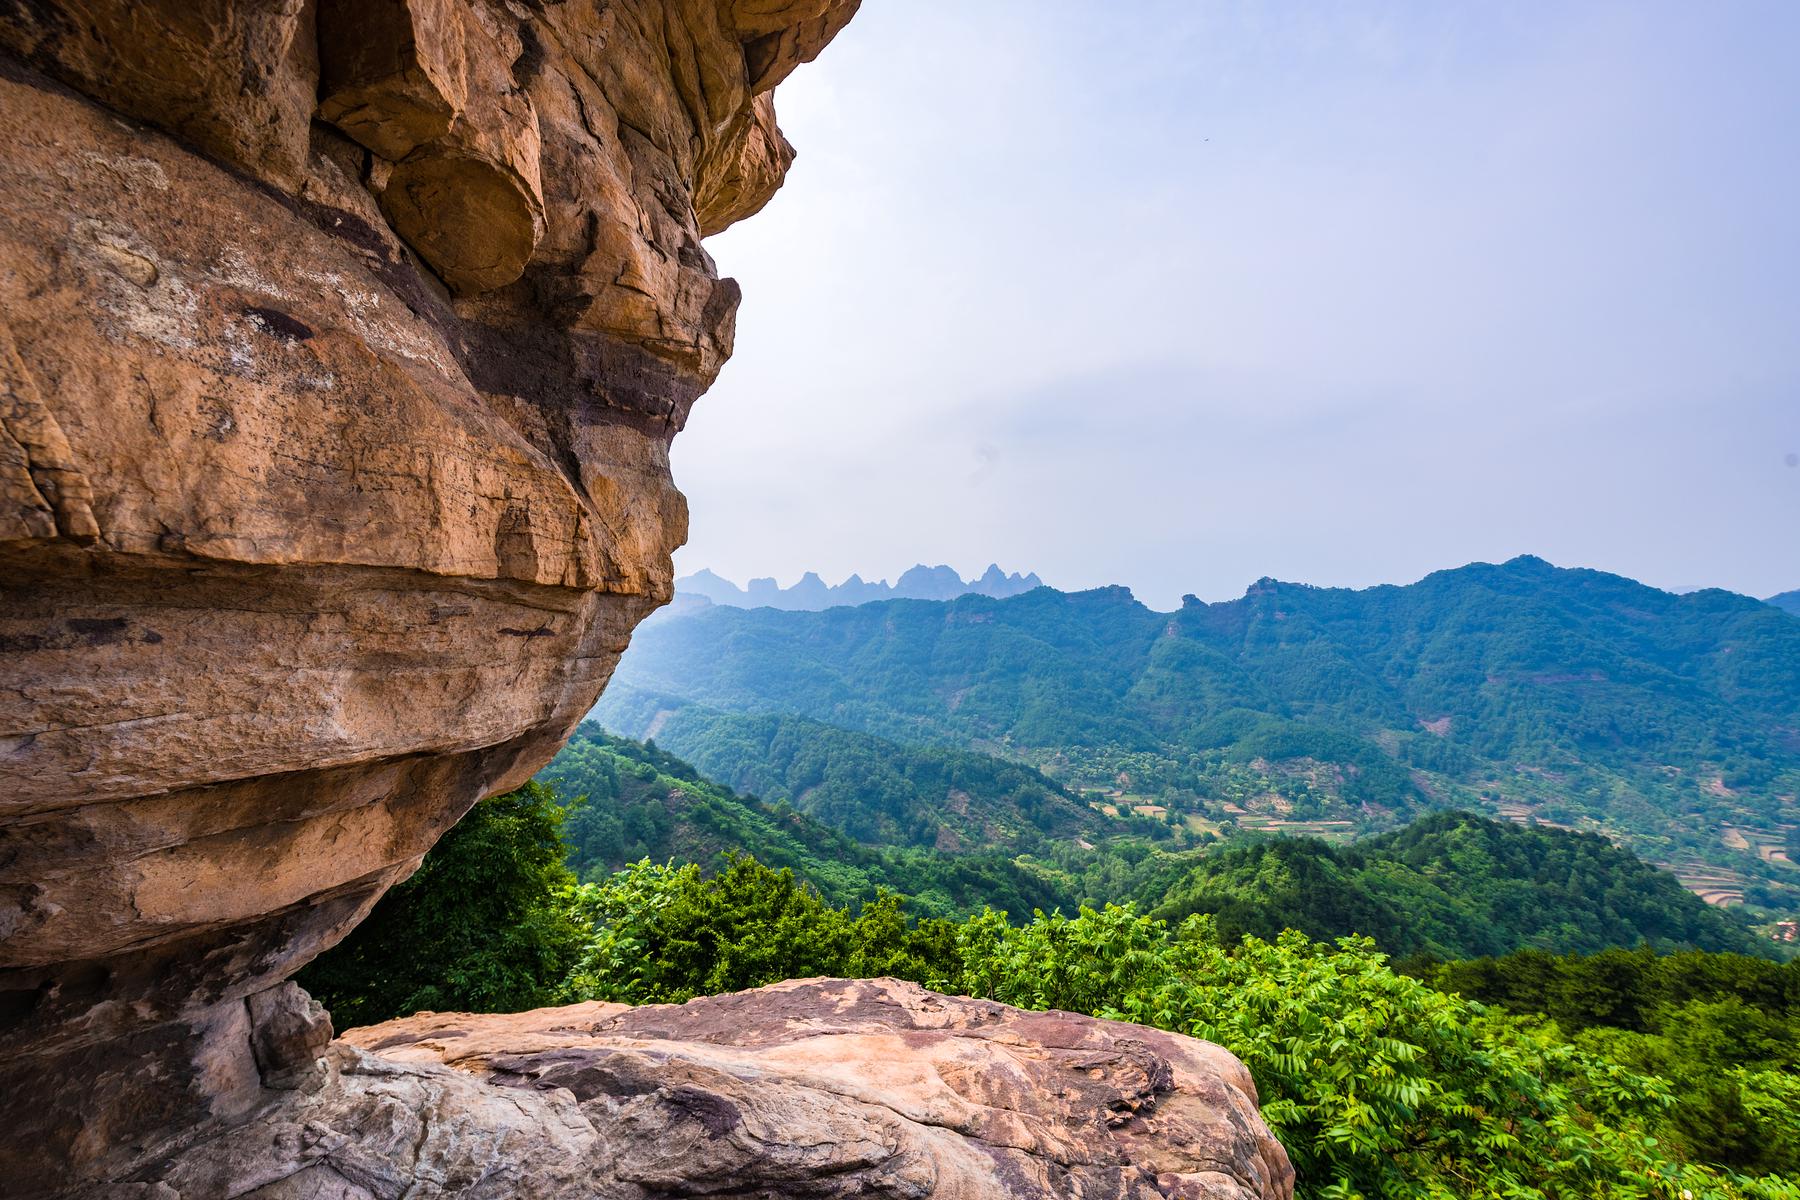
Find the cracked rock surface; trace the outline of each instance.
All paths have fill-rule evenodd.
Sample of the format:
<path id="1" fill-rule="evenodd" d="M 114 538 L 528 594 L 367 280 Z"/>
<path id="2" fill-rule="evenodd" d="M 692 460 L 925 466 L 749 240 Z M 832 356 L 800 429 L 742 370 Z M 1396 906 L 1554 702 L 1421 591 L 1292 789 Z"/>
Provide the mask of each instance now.
<path id="1" fill-rule="evenodd" d="M 1254 1086 L 1238 1060 L 1212 1044 L 1136 1026 L 937 995 L 898 980 L 806 980 L 676 1005 L 639 1007 L 594 1003 L 510 1015 L 426 1014 L 353 1031 L 331 1046 L 329 1082 L 294 1103 L 184 1154 L 112 1196 L 330 1197 L 336 1200 L 437 1196 L 644 1200 L 671 1196 L 938 1198 L 1028 1200 L 1281 1200 L 1292 1195 L 1293 1170 L 1256 1112 Z"/>

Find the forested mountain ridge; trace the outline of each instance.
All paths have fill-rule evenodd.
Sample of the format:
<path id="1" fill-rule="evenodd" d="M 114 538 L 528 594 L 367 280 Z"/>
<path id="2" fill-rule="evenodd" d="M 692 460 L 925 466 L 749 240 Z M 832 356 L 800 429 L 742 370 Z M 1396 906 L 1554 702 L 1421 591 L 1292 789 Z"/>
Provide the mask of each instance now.
<path id="1" fill-rule="evenodd" d="M 1655 948 L 1764 953 L 1770 948 L 1726 912 L 1707 906 L 1667 874 L 1597 835 L 1495 822 L 1464 811 L 1432 814 L 1394 831 L 1340 847 L 1312 838 L 1275 838 L 1222 847 L 1145 886 L 1138 899 L 1145 910 L 1172 923 L 1194 913 L 1210 914 L 1228 941 L 1249 934 L 1271 940 L 1289 927 L 1320 941 L 1353 932 L 1370 937 L 1390 955 L 1453 958 L 1503 954 L 1529 948 L 1574 954 L 1645 944 Z"/>
<path id="2" fill-rule="evenodd" d="M 655 746 L 607 734 L 594 723 L 584 723 L 536 778 L 553 789 L 565 811 L 560 831 L 569 867 L 584 880 L 598 879 L 641 859 L 716 867 L 732 854 L 744 853 L 771 867 L 788 868 L 836 903 L 860 902 L 884 888 L 913 896 L 916 909 L 928 913 L 962 912 L 989 904 L 1016 912 L 1073 907 L 1084 899 L 1067 873 L 1015 861 L 1010 850 L 980 849 L 952 856 L 914 848 L 866 845 L 782 802 L 767 803 L 706 778 L 692 766 Z"/>
<path id="3" fill-rule="evenodd" d="M 1395 831 L 1341 847 L 1310 837 L 1245 838 L 1236 843 L 1183 851 L 1147 844 L 1127 823 L 1106 822 L 1090 844 L 1045 836 L 1019 852 L 989 849 L 970 853 L 865 845 L 783 803 L 771 804 L 718 783 L 659 747 L 607 734 L 590 722 L 538 776 L 566 809 L 561 831 L 571 869 L 593 881 L 638 860 L 697 864 L 710 872 L 740 852 L 772 867 L 786 867 L 835 903 L 861 904 L 884 888 L 912 896 L 921 912 L 966 914 L 988 905 L 1022 919 L 1035 909 L 1073 913 L 1078 906 L 1128 901 L 1173 924 L 1194 913 L 1208 914 L 1231 942 L 1248 933 L 1269 940 L 1290 927 L 1321 941 L 1353 934 L 1371 937 L 1388 954 L 1454 958 L 1502 954 L 1527 948 L 1577 954 L 1618 946 L 1771 954 L 1734 915 L 1706 906 L 1670 876 L 1596 835 L 1498 822 L 1465 811 L 1431 814 Z"/>
<path id="4" fill-rule="evenodd" d="M 971 596 L 941 603 L 899 601 L 812 613 L 705 609 L 643 628 L 596 714 L 627 734 L 668 723 L 667 745 L 686 756 L 705 756 L 706 737 L 681 738 L 674 713 L 691 704 L 722 713 L 786 713 L 907 744 L 973 748 L 1031 763 L 1065 785 L 1119 810 L 1173 811 L 1190 832 L 1237 826 L 1322 832 L 1380 828 L 1432 807 L 1461 806 L 1605 830 L 1680 872 L 1695 889 L 1785 907 L 1800 784 L 1800 622 L 1765 603 L 1717 590 L 1675 596 L 1604 572 L 1562 569 L 1529 557 L 1438 572 L 1414 584 L 1351 591 L 1260 580 L 1238 600 L 1155 613 L 1121 587 L 1069 594 L 1045 588 L 1003 601 Z"/>
<path id="5" fill-rule="evenodd" d="M 1800 617 L 1800 588 L 1768 597 L 1765 602 L 1790 613 Z"/>
<path id="6" fill-rule="evenodd" d="M 641 706 L 636 720 L 624 716 L 623 702 L 615 711 L 622 723 L 654 728 L 665 744 L 693 748 L 688 760 L 709 777 L 739 791 L 785 803 L 866 844 L 929 847 L 950 851 L 990 848 L 1019 850 L 1045 836 L 1064 838 L 1098 834 L 1109 821 L 1030 766 L 976 752 L 932 746 L 909 746 L 785 713 L 730 714 L 682 704 L 669 709 L 662 698 L 636 692 L 630 698 Z"/>

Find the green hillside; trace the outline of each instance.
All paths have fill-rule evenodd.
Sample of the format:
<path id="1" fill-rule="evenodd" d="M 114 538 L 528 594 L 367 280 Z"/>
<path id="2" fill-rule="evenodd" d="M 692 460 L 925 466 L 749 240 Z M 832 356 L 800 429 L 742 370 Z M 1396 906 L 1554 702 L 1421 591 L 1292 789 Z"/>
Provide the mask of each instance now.
<path id="1" fill-rule="evenodd" d="M 1046 587 L 1008 600 L 899 601 L 805 613 L 717 608 L 653 622 L 641 629 L 595 716 L 620 732 L 657 735 L 681 755 L 732 767 L 723 743 L 738 732 L 706 713 L 788 715 L 910 746 L 973 750 L 1026 764 L 1099 807 L 1171 821 L 1183 841 L 1246 830 L 1342 837 L 1395 827 L 1418 813 L 1455 806 L 1605 832 L 1676 872 L 1696 891 L 1781 912 L 1800 904 L 1794 845 L 1800 810 L 1800 622 L 1762 602 L 1716 590 L 1676 596 L 1616 576 L 1523 558 L 1436 573 L 1415 584 L 1354 591 L 1261 581 L 1236 601 L 1154 613 L 1120 587 L 1066 595 Z"/>
<path id="2" fill-rule="evenodd" d="M 588 723 L 539 775 L 566 808 L 561 831 L 572 870 L 593 881 L 644 858 L 720 868 L 733 854 L 748 854 L 770 867 L 786 867 L 837 904 L 861 904 L 884 888 L 914 897 L 914 908 L 934 914 L 966 913 L 988 905 L 1022 918 L 1035 909 L 1073 911 L 1080 905 L 1129 900 L 1171 924 L 1197 912 L 1210 915 L 1231 941 L 1247 933 L 1270 939 L 1289 927 L 1320 941 L 1362 934 L 1394 956 L 1477 957 L 1528 948 L 1575 954 L 1616 946 L 1768 953 L 1772 948 L 1730 915 L 1707 906 L 1674 879 L 1595 835 L 1493 821 L 1470 813 L 1438 813 L 1347 847 L 1305 837 L 1277 837 L 1182 852 L 1151 845 L 1115 822 L 1112 835 L 1081 842 L 1040 841 L 1028 855 L 995 850 L 955 854 L 919 848 L 870 847 L 782 803 L 769 805 L 708 780 L 693 767 L 659 748 L 606 734 Z"/>
<path id="3" fill-rule="evenodd" d="M 609 735 L 587 722 L 536 778 L 553 788 L 566 810 L 560 830 L 571 869 L 584 880 L 598 879 L 642 858 L 718 867 L 730 854 L 747 853 L 769 866 L 789 868 L 837 903 L 861 902 L 883 888 L 909 894 L 920 912 L 964 912 L 989 904 L 1019 912 L 1072 907 L 1081 899 L 1065 875 L 1019 862 L 1000 850 L 952 856 L 895 848 L 870 848 L 782 803 L 768 805 L 704 778 L 693 767 L 656 747 Z"/>
<path id="4" fill-rule="evenodd" d="M 644 729 L 655 719 L 658 741 L 677 750 L 710 778 L 771 801 L 781 801 L 866 844 L 928 846 L 951 851 L 987 848 L 1022 850 L 1048 837 L 1098 836 L 1111 823 L 1030 766 L 974 752 L 929 746 L 911 747 L 793 715 L 770 713 L 729 714 L 693 705 L 673 705 L 640 692 L 638 718 L 625 717 L 622 704 L 611 709 L 620 727 Z"/>
<path id="5" fill-rule="evenodd" d="M 1792 614 L 1800 616 L 1800 588 L 1769 597 L 1766 602 Z"/>
<path id="6" fill-rule="evenodd" d="M 1229 941 L 1250 934 L 1270 940 L 1289 927 L 1320 941 L 1360 933 L 1394 956 L 1476 957 L 1529 948 L 1576 954 L 1644 943 L 1658 949 L 1688 948 L 1756 954 L 1770 947 L 1725 913 L 1708 906 L 1673 878 L 1596 835 L 1518 826 L 1465 813 L 1438 813 L 1393 832 L 1337 848 L 1312 838 L 1279 838 L 1222 848 L 1145 889 L 1140 901 L 1154 916 L 1174 922 L 1194 913 L 1210 914 Z"/>

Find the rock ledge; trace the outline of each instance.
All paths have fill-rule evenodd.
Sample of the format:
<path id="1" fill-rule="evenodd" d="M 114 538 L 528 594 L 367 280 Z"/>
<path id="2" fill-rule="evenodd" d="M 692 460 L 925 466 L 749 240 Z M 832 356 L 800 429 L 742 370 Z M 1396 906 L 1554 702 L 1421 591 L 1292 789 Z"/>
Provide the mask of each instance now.
<path id="1" fill-rule="evenodd" d="M 105 1197 L 254 1197 L 258 1200 L 368 1200 L 423 1196 L 645 1199 L 652 1196 L 1038 1198 L 1285 1200 L 1292 1195 L 1293 1169 L 1257 1113 L 1254 1085 L 1239 1060 L 1210 1043 L 1128 1024 L 938 995 L 904 981 L 816 979 L 673 1005 L 640 1007 L 590 1003 L 510 1015 L 424 1014 L 350 1032 L 329 1048 L 324 1084 L 236 1131 L 176 1156 Z"/>

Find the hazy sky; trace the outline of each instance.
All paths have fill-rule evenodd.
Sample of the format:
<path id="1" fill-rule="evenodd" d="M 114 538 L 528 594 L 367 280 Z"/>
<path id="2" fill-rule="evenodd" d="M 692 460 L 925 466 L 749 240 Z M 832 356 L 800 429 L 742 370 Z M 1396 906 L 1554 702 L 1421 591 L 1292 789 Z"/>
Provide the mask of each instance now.
<path id="1" fill-rule="evenodd" d="M 915 561 L 1034 570 L 1066 589 L 1124 582 L 1149 604 L 1232 597 L 1259 576 L 1356 587 L 1525 552 L 1677 587 L 1717 585 L 1761 595 L 1800 585 L 1800 3 L 1316 3 L 868 0 L 825 55 L 781 86 L 777 110 L 800 155 L 785 188 L 762 214 L 708 243 L 721 269 L 744 285 L 736 355 L 675 444 L 675 475 L 692 502 L 692 537 L 677 566 L 747 576 L 893 577 Z"/>

